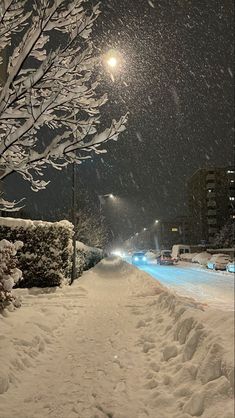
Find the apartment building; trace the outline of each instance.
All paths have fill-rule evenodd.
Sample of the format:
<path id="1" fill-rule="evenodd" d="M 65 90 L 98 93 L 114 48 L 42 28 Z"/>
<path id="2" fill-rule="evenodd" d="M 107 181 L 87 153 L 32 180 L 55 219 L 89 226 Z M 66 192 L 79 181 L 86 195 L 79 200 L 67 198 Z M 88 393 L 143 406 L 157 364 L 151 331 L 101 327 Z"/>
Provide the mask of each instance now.
<path id="1" fill-rule="evenodd" d="M 235 180 L 234 175 L 235 171 L 233 167 L 213 167 L 209 168 L 204 168 L 197 170 L 189 180 L 187 184 L 189 203 L 190 229 L 190 237 L 191 243 L 197 244 L 204 243 L 212 243 L 215 236 L 220 230 L 230 219 L 235 218 Z"/>

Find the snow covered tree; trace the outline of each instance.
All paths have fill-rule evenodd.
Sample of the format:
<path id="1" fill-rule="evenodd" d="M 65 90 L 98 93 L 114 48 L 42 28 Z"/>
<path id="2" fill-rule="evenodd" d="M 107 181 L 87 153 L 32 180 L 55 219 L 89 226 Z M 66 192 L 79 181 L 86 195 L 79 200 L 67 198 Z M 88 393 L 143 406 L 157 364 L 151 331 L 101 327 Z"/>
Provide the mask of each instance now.
<path id="1" fill-rule="evenodd" d="M 98 217 L 84 211 L 80 211 L 76 212 L 75 217 L 75 227 L 76 239 L 91 247 L 102 248 L 107 244 L 109 237 L 108 230 L 104 222 L 104 219 L 100 216 Z"/>
<path id="2" fill-rule="evenodd" d="M 113 120 L 111 126 L 98 133 L 98 126 L 100 122 L 100 109 L 107 99 L 107 95 L 101 96 L 96 92 L 99 82 L 96 70 L 101 60 L 93 55 L 91 33 L 93 24 L 100 12 L 98 5 L 91 8 L 85 7 L 86 0 L 0 0 L 0 74 L 4 75 L 4 68 L 6 71 L 5 80 L 0 82 L 0 180 L 3 180 L 13 172 L 19 173 L 25 180 L 29 181 L 34 191 L 44 189 L 48 183 L 40 178 L 48 164 L 58 170 L 72 162 L 80 163 L 94 152 L 98 154 L 107 151 L 101 146 L 109 139 L 117 140 L 119 133 L 125 130 L 126 116 L 121 117 L 119 121 Z M 11 203 L 2 201 L 5 206 Z"/>
<path id="3" fill-rule="evenodd" d="M 234 224 L 232 221 L 228 221 L 222 228 L 219 233 L 215 236 L 214 242 L 213 244 L 218 248 L 233 248 L 235 244 L 234 225 Z"/>

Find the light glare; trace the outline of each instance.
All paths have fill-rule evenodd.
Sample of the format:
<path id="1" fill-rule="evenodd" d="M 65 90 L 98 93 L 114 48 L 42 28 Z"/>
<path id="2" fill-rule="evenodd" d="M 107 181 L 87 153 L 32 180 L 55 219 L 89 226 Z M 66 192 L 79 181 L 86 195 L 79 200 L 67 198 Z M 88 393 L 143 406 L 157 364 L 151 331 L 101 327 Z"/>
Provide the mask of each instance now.
<path id="1" fill-rule="evenodd" d="M 116 57 L 112 56 L 113 57 L 110 57 L 107 61 L 108 66 L 112 68 L 115 68 L 116 67 L 118 62 Z"/>

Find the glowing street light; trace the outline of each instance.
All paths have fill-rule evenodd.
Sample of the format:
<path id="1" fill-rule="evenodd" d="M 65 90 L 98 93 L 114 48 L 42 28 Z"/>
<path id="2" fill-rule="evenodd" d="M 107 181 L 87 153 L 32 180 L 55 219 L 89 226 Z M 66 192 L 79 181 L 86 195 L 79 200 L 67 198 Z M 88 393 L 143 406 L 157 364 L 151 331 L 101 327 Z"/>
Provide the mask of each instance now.
<path id="1" fill-rule="evenodd" d="M 108 66 L 113 69 L 113 68 L 117 67 L 118 63 L 118 61 L 116 57 L 114 56 L 110 56 L 112 57 L 108 58 L 107 63 Z"/>
<path id="2" fill-rule="evenodd" d="M 103 65 L 105 66 L 111 77 L 113 80 L 114 74 L 115 74 L 120 71 L 121 68 L 124 61 L 123 62 L 123 57 L 121 53 L 118 51 L 114 49 L 110 49 L 110 50 L 106 52 L 103 56 Z"/>
<path id="3" fill-rule="evenodd" d="M 159 220 L 155 220 L 155 224 L 158 224 L 159 222 Z"/>
<path id="4" fill-rule="evenodd" d="M 99 195 L 100 198 L 105 197 L 113 199 L 116 197 L 111 193 L 106 193 L 108 194 Z"/>
<path id="5" fill-rule="evenodd" d="M 148 228 L 143 228 L 144 231 L 148 230 L 146 229 Z"/>

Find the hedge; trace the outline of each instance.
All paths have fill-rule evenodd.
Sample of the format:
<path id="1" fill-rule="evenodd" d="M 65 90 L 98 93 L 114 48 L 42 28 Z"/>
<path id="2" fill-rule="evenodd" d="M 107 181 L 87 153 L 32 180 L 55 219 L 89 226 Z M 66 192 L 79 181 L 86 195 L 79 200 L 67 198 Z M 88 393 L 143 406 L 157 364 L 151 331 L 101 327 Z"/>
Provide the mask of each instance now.
<path id="1" fill-rule="evenodd" d="M 19 250 L 17 255 L 19 263 L 19 267 L 22 271 L 23 275 L 23 279 L 19 281 L 17 286 L 22 287 L 43 287 L 58 286 L 65 282 L 69 282 L 71 275 L 71 266 L 73 226 L 69 221 L 63 221 L 52 223 L 51 222 L 37 221 L 9 218 L 4 218 L 0 217 L 0 239 L 6 239 L 12 242 L 20 240 L 24 243 L 23 247 Z"/>

